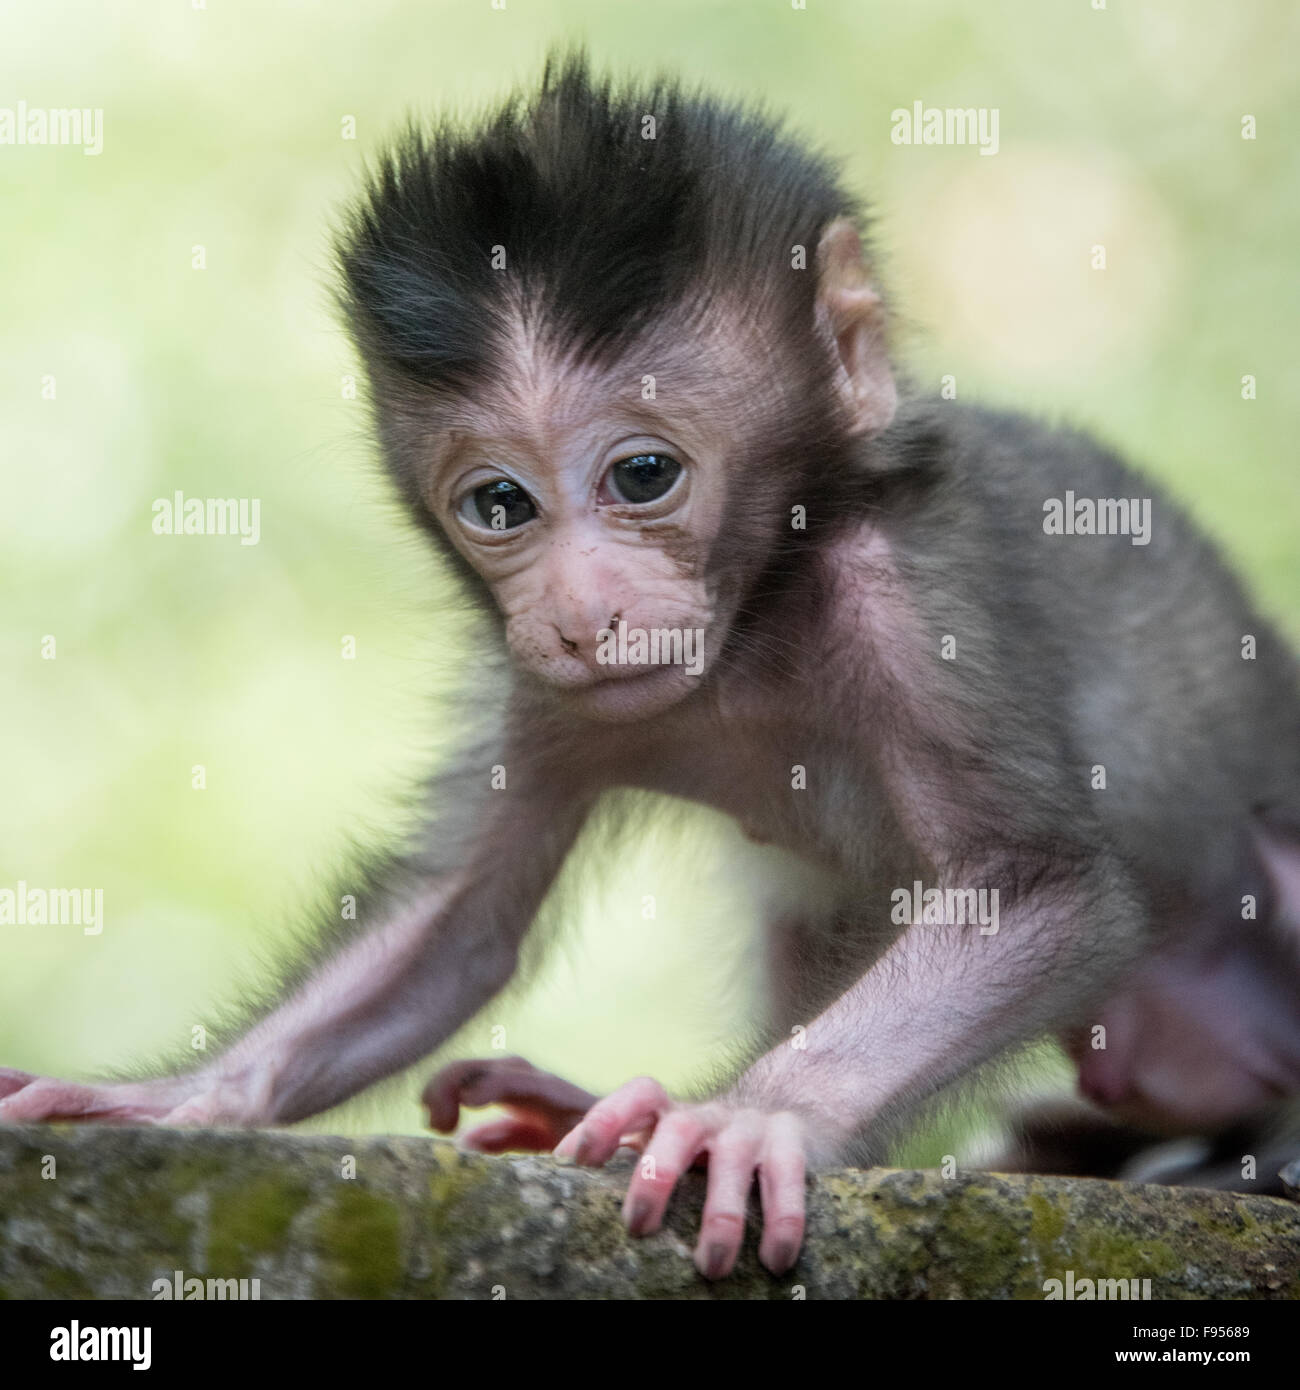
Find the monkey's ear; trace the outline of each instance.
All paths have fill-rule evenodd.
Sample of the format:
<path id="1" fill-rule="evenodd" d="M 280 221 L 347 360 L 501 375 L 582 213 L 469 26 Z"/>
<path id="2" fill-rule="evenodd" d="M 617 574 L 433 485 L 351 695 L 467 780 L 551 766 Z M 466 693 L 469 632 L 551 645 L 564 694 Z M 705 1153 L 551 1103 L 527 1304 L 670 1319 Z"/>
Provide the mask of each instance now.
<path id="1" fill-rule="evenodd" d="M 816 259 L 818 274 L 816 315 L 820 326 L 834 344 L 838 390 L 843 397 L 855 434 L 872 435 L 888 426 L 897 408 L 897 393 L 886 348 L 883 301 L 870 283 L 857 231 L 846 217 L 830 222 L 819 241 Z"/>

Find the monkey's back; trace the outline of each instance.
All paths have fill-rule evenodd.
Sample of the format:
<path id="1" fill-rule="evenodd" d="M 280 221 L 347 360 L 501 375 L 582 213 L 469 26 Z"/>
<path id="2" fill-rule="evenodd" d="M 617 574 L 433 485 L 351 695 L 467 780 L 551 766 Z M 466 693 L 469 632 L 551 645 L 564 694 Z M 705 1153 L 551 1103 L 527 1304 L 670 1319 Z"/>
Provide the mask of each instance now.
<path id="1" fill-rule="evenodd" d="M 1262 619 L 1212 545 L 1162 489 L 1087 436 L 1008 414 L 958 406 L 911 405 L 895 428 L 932 433 L 941 441 L 933 485 L 910 519 L 922 547 L 948 544 L 951 572 L 942 581 L 954 604 L 983 617 L 974 642 L 1000 668 L 991 676 L 1011 699 L 1017 689 L 1059 721 L 1059 742 L 1121 850 L 1145 869 L 1153 887 L 1219 903 L 1239 886 L 1249 854 L 1250 821 L 1255 812 L 1272 811 L 1300 827 L 1300 702 L 1294 658 L 1270 624 Z M 1133 535 L 1048 534 L 1045 503 L 1065 505 L 1069 493 L 1076 499 L 1150 499 L 1150 543 L 1134 544 Z"/>

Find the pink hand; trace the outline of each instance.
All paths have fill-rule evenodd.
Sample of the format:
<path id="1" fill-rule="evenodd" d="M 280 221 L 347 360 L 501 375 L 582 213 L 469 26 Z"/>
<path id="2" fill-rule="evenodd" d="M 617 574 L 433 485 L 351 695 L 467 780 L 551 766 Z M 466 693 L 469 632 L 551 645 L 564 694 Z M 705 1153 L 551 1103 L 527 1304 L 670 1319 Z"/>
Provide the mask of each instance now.
<path id="1" fill-rule="evenodd" d="M 597 1103 L 557 1147 L 556 1154 L 592 1166 L 602 1165 L 628 1137 L 644 1149 L 623 1207 L 624 1220 L 633 1235 L 649 1234 L 660 1228 L 669 1198 L 680 1177 L 701 1158 L 708 1158 L 707 1195 L 694 1259 L 703 1276 L 717 1280 L 733 1270 L 743 1240 L 748 1196 L 757 1175 L 764 1217 L 759 1259 L 774 1274 L 784 1273 L 795 1264 L 804 1236 L 806 1149 L 803 1119 L 791 1112 L 769 1113 L 717 1101 L 688 1105 L 671 1100 L 657 1082 L 642 1076 Z"/>
<path id="2" fill-rule="evenodd" d="M 176 1101 L 173 1097 L 148 1083 L 109 1083 L 85 1084 L 44 1077 L 0 1067 L 0 1123 L 40 1123 L 58 1121 L 80 1121 L 124 1124 L 156 1122 L 164 1117 Z"/>
<path id="3" fill-rule="evenodd" d="M 462 1146 L 491 1154 L 516 1150 L 548 1152 L 596 1101 L 597 1097 L 551 1073 L 542 1072 L 520 1057 L 459 1061 L 444 1068 L 433 1077 L 422 1093 L 432 1128 L 448 1134 L 456 1128 L 461 1106 L 503 1105 L 509 1116 L 480 1125 L 461 1137 Z"/>

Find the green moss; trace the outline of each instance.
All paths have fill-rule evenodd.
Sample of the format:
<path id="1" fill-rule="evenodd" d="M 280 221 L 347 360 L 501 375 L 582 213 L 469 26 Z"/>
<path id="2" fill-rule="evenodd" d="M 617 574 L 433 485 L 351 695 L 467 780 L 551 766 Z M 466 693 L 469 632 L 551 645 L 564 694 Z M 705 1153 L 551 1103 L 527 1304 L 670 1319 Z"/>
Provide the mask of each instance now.
<path id="1" fill-rule="evenodd" d="M 1034 1270 L 1023 1267 L 1024 1226 L 1009 1217 L 1008 1210 L 985 1189 L 964 1186 L 947 1197 L 942 1225 L 935 1243 L 949 1256 L 937 1269 L 960 1269 L 959 1282 L 950 1289 L 940 1272 L 931 1280 L 930 1297 L 1003 1298 L 1024 1296 L 1031 1285 L 1038 1286 Z M 1021 1275 L 1012 1285 L 1008 1281 L 1011 1270 Z"/>
<path id="2" fill-rule="evenodd" d="M 429 1199 L 418 1215 L 432 1235 L 431 1251 L 432 1273 L 419 1285 L 419 1297 L 438 1297 L 450 1274 L 451 1254 L 453 1247 L 470 1250 L 500 1227 L 502 1217 L 494 1208 L 491 1189 L 494 1169 L 488 1161 L 468 1157 L 439 1144 L 432 1149 L 433 1169 L 427 1177 Z"/>
<path id="3" fill-rule="evenodd" d="M 611 1201 L 607 1194 L 601 1192 L 595 1201 L 592 1192 L 584 1193 L 571 1210 L 568 1239 L 573 1249 L 581 1250 L 583 1260 L 596 1264 L 618 1258 L 625 1250 L 630 1237 L 620 1215 L 618 1201 Z M 696 1234 L 692 1231 L 686 1234 L 687 1243 L 693 1245 Z M 671 1223 L 673 1214 L 670 1208 L 669 1217 Z"/>
<path id="4" fill-rule="evenodd" d="M 446 1153 L 440 1146 L 432 1151 L 435 1171 L 429 1174 L 428 1185 L 430 1197 L 439 1215 L 450 1214 L 461 1205 L 472 1190 L 489 1180 L 491 1171 L 486 1163 L 464 1160 L 455 1153 Z"/>
<path id="5" fill-rule="evenodd" d="M 377 1298 L 400 1296 L 404 1291 L 400 1212 L 396 1200 L 348 1182 L 343 1184 L 328 1209 L 317 1219 L 316 1232 L 320 1252 L 333 1268 L 332 1286 L 344 1297 Z"/>
<path id="6" fill-rule="evenodd" d="M 131 1194 L 127 1219 L 132 1229 L 147 1234 L 151 1245 L 165 1260 L 177 1257 L 187 1249 L 192 1232 L 192 1222 L 178 1214 L 175 1204 L 188 1190 L 177 1193 L 169 1182 L 156 1185 L 141 1186 Z"/>
<path id="7" fill-rule="evenodd" d="M 241 1184 L 235 1188 L 225 1187 L 213 1191 L 210 1214 L 210 1236 L 208 1250 L 209 1273 L 217 1277 L 247 1277 L 251 1272 L 251 1255 L 270 1254 L 282 1250 L 293 1219 L 308 1201 L 309 1191 L 303 1183 L 269 1174 Z"/>
<path id="8" fill-rule="evenodd" d="M 79 1272 L 67 1267 L 47 1266 L 43 1279 L 43 1298 L 65 1298 L 88 1299 L 95 1297 L 95 1291 Z"/>
<path id="9" fill-rule="evenodd" d="M 1202 1230 L 1218 1239 L 1226 1239 L 1234 1243 L 1251 1237 L 1259 1231 L 1259 1224 L 1242 1203 L 1227 1202 L 1220 1211 L 1209 1207 L 1201 1208 L 1191 1207 L 1186 1214 L 1188 1219 Z"/>
<path id="10" fill-rule="evenodd" d="M 177 1154 L 168 1161 L 158 1164 L 155 1174 L 151 1174 L 151 1185 L 156 1175 L 176 1196 L 182 1196 L 194 1191 L 210 1189 L 214 1183 L 221 1183 L 228 1175 L 228 1162 L 215 1151 L 210 1151 L 197 1146 L 181 1154 Z"/>
<path id="11" fill-rule="evenodd" d="M 1040 1254 L 1045 1254 L 1045 1248 L 1059 1240 L 1066 1228 L 1066 1214 L 1062 1204 L 1051 1201 L 1040 1192 L 1030 1192 L 1026 1198 L 1030 1212 L 1030 1236 Z"/>
<path id="12" fill-rule="evenodd" d="M 37 1160 L 50 1139 L 10 1139 L 0 1130 L 0 1205 L 24 1215 L 49 1234 L 21 1249 L 0 1249 L 0 1297 L 101 1297 L 128 1281 L 144 1298 L 153 1279 L 178 1267 L 202 1276 L 240 1278 L 297 1270 L 319 1296 L 394 1298 L 487 1297 L 492 1282 L 508 1283 L 511 1297 L 788 1299 L 792 1284 L 805 1284 L 810 1298 L 1042 1298 L 1044 1279 L 1150 1279 L 1156 1298 L 1300 1296 L 1294 1248 L 1300 1233 L 1300 1208 L 1280 1202 L 1069 1181 L 887 1171 L 825 1174 L 812 1192 L 810 1245 L 794 1274 L 775 1281 L 756 1265 L 757 1220 L 736 1275 L 717 1285 L 701 1280 L 685 1253 L 697 1238 L 703 1183 L 693 1175 L 672 1202 L 666 1234 L 640 1242 L 628 1238 L 617 1213 L 627 1173 L 554 1175 L 430 1145 L 376 1148 L 363 1180 L 343 1181 L 322 1171 L 320 1145 L 305 1143 L 299 1155 L 259 1136 L 218 1144 L 163 1134 L 102 1132 L 88 1148 L 108 1151 L 97 1184 L 42 1181 Z M 208 1233 L 207 1268 L 189 1270 L 197 1236 Z M 81 1169 L 87 1154 L 78 1150 L 60 1160 Z M 119 1231 L 133 1232 L 127 1247 L 114 1238 Z M 37 1252 L 55 1241 L 49 1262 Z"/>
<path id="13" fill-rule="evenodd" d="M 1076 1273 L 1098 1271 L 1101 1277 L 1156 1277 L 1169 1275 L 1181 1270 L 1189 1258 L 1205 1259 L 1204 1249 L 1196 1256 L 1189 1250 L 1181 1257 L 1169 1244 L 1146 1235 L 1118 1228 L 1110 1230 L 1091 1223 L 1080 1227 L 1071 1253 Z"/>

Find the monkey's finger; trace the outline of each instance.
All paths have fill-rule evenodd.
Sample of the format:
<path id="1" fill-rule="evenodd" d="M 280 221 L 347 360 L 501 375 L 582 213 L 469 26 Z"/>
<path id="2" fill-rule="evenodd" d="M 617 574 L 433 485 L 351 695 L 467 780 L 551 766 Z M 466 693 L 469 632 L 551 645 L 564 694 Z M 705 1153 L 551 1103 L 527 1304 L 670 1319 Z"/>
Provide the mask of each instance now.
<path id="1" fill-rule="evenodd" d="M 4 1099 L 0 1099 L 0 1120 L 11 1123 L 42 1122 L 58 1119 L 76 1120 L 87 1115 L 92 1106 L 91 1094 L 86 1087 L 49 1078 L 33 1078 L 26 1084 L 10 1091 Z"/>
<path id="2" fill-rule="evenodd" d="M 500 1063 L 500 1059 L 467 1059 L 452 1063 L 438 1071 L 425 1086 L 421 1099 L 428 1111 L 430 1126 L 437 1131 L 449 1133 L 455 1129 L 459 1118 L 462 1091 L 479 1079 L 490 1074 Z M 511 1058 L 511 1063 L 521 1063 L 526 1066 L 522 1059 Z"/>
<path id="3" fill-rule="evenodd" d="M 469 1060 L 452 1064 L 438 1072 L 426 1086 L 422 1098 L 429 1111 L 430 1126 L 444 1133 L 455 1129 L 461 1106 L 477 1107 L 503 1103 L 549 1126 L 555 1137 L 544 1147 L 551 1148 L 599 1098 L 551 1073 L 540 1071 L 521 1057 L 505 1059 Z"/>
<path id="4" fill-rule="evenodd" d="M 59 1120 L 69 1121 L 90 1120 L 102 1123 L 148 1123 L 157 1120 L 157 1111 L 121 1098 L 111 1087 L 99 1088 L 47 1078 L 36 1078 L 29 1084 L 0 1100 L 0 1123 L 41 1123 Z"/>
<path id="5" fill-rule="evenodd" d="M 670 1197 L 679 1179 L 691 1166 L 708 1139 L 706 1127 L 695 1111 L 688 1109 L 671 1110 L 662 1117 L 634 1170 L 623 1207 L 623 1217 L 631 1234 L 640 1236 L 652 1233 L 660 1227 Z"/>
<path id="6" fill-rule="evenodd" d="M 423 1102 L 428 1107 L 431 1127 L 443 1132 L 449 1132 L 457 1126 L 461 1104 L 484 1105 L 502 1098 L 511 1084 L 517 1088 L 534 1069 L 521 1057 L 489 1059 L 467 1059 L 452 1063 L 442 1069 L 429 1081 L 422 1095 Z M 511 1079 L 509 1085 L 504 1081 L 507 1073 Z"/>
<path id="7" fill-rule="evenodd" d="M 545 1122 L 514 1115 L 477 1126 L 462 1136 L 458 1141 L 462 1147 L 476 1152 L 499 1153 L 516 1151 L 531 1152 L 546 1152 L 552 1149 L 556 1140 L 555 1131 Z"/>
<path id="8" fill-rule="evenodd" d="M 9 1068 L 0 1068 L 0 1097 L 6 1096 L 25 1087 L 38 1079 L 35 1075 Z"/>
<path id="9" fill-rule="evenodd" d="M 639 1152 L 643 1152 L 652 1138 L 657 1120 L 652 1119 L 633 1131 L 627 1132 L 621 1135 L 618 1142 L 618 1148 L 626 1147 L 634 1149 Z"/>
<path id="10" fill-rule="evenodd" d="M 565 1132 L 596 1104 L 600 1097 L 553 1074 L 534 1070 L 524 1074 L 504 1072 L 475 1078 L 474 1082 L 461 1089 L 461 1104 L 475 1107 L 495 1103 L 520 1106 L 533 1112 L 563 1117 L 565 1122 L 561 1133 Z"/>
<path id="11" fill-rule="evenodd" d="M 744 1237 L 748 1199 L 753 1186 L 760 1145 L 760 1135 L 757 1125 L 748 1121 L 741 1121 L 725 1129 L 709 1146 L 707 1193 L 694 1260 L 697 1268 L 704 1277 L 713 1280 L 724 1277 L 734 1269 Z"/>
<path id="12" fill-rule="evenodd" d="M 653 1124 L 671 1104 L 662 1087 L 650 1077 L 639 1077 L 628 1082 L 592 1107 L 581 1121 L 555 1149 L 556 1156 L 572 1158 L 576 1163 L 597 1166 L 606 1162 L 619 1146 L 621 1136 Z"/>
<path id="13" fill-rule="evenodd" d="M 806 1164 L 803 1142 L 798 1123 L 792 1116 L 778 1115 L 770 1119 L 759 1165 L 759 1183 L 763 1214 L 763 1231 L 759 1251 L 760 1262 L 773 1274 L 782 1275 L 794 1265 L 803 1242 L 805 1229 L 806 1183 Z"/>

